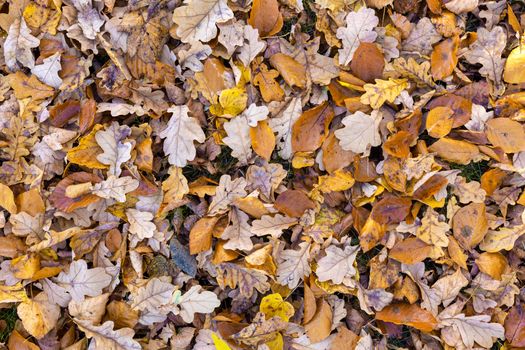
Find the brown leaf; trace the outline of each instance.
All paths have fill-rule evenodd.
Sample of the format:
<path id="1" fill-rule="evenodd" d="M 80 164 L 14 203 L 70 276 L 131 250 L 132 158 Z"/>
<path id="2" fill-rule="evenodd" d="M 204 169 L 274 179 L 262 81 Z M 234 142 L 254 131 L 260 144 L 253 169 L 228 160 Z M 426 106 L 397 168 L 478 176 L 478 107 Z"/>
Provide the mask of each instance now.
<path id="1" fill-rule="evenodd" d="M 525 347 L 525 310 L 522 305 L 518 302 L 510 311 L 505 319 L 504 328 L 505 326 L 505 337 L 512 347 Z"/>
<path id="2" fill-rule="evenodd" d="M 434 316 L 428 311 L 421 308 L 415 304 L 409 304 L 397 303 L 386 306 L 383 310 L 376 313 L 376 319 L 401 325 L 406 325 L 428 333 L 435 329 L 438 325 L 438 322 Z"/>
<path id="3" fill-rule="evenodd" d="M 405 219 L 409 212 L 411 205 L 411 200 L 408 198 L 396 197 L 390 196 L 392 197 L 386 197 L 382 199 L 373 206 L 371 214 L 371 218 L 375 221 L 380 224 L 389 224 L 398 223 Z"/>
<path id="4" fill-rule="evenodd" d="M 366 82 L 373 83 L 377 79 L 382 78 L 385 62 L 383 53 L 380 51 L 375 43 L 361 42 L 359 46 L 355 52 L 350 65 L 353 74 L 354 74 L 360 79 Z"/>
<path id="5" fill-rule="evenodd" d="M 203 217 L 195 223 L 190 232 L 189 240 L 190 238 L 189 246 L 190 254 L 197 254 L 201 252 L 207 251 L 211 247 L 212 239 L 212 231 L 215 225 L 220 218 L 221 217 Z"/>
<path id="6" fill-rule="evenodd" d="M 328 133 L 329 126 L 334 116 L 334 110 L 328 102 L 325 102 L 320 105 L 308 110 L 304 111 L 294 124 L 292 130 L 292 150 L 295 152 L 311 152 L 317 150 L 322 144 Z"/>
<path id="7" fill-rule="evenodd" d="M 306 210 L 315 208 L 314 202 L 309 198 L 300 190 L 287 190 L 278 196 L 274 204 L 275 208 L 285 215 L 292 217 L 301 217 Z"/>
<path id="8" fill-rule="evenodd" d="M 96 175 L 84 172 L 77 172 L 79 173 L 74 173 L 68 176 L 58 183 L 53 192 L 49 198 L 55 207 L 67 213 L 71 212 L 79 208 L 83 208 L 101 199 L 101 198 L 93 194 L 89 193 L 78 196 L 74 198 L 69 198 L 66 194 L 66 190 L 69 186 L 78 184 L 89 183 L 96 183 L 101 182 L 101 179 Z"/>
<path id="9" fill-rule="evenodd" d="M 332 310 L 330 306 L 327 301 L 322 299 L 318 301 L 317 311 L 311 320 L 304 326 L 307 334 L 310 340 L 314 343 L 320 342 L 329 336 L 331 332 L 332 320 Z"/>
<path id="10" fill-rule="evenodd" d="M 469 121 L 472 111 L 472 102 L 463 97 L 453 94 L 447 94 L 436 98 L 431 101 L 427 106 L 431 110 L 439 106 L 451 108 L 454 112 L 452 117 L 454 121 L 452 128 L 456 128 L 465 124 Z"/>
<path id="11" fill-rule="evenodd" d="M 499 147 L 506 153 L 516 153 L 525 150 L 525 131 L 520 123 L 507 118 L 494 118 L 496 119 L 491 119 L 486 123 L 487 127 L 487 136 L 489 140 L 494 146 Z"/>
<path id="12" fill-rule="evenodd" d="M 409 237 L 396 243 L 389 252 L 389 257 L 405 264 L 411 265 L 422 261 L 430 256 L 431 250 L 431 246 L 420 240 L 416 237 Z"/>
<path id="13" fill-rule="evenodd" d="M 283 25 L 283 17 L 280 12 L 277 0 L 254 0 L 252 4 L 252 8 L 250 12 L 250 16 L 247 23 L 259 30 L 259 36 L 264 37 L 273 35 L 279 32 Z"/>
<path id="14" fill-rule="evenodd" d="M 258 122 L 256 127 L 250 127 L 250 136 L 253 149 L 256 154 L 260 156 L 269 161 L 276 144 L 276 138 L 273 131 L 268 124 L 269 123 L 265 120 Z"/>
<path id="15" fill-rule="evenodd" d="M 469 250 L 471 249 L 481 242 L 488 230 L 488 224 L 485 206 L 483 203 L 472 203 L 459 209 L 455 214 L 452 220 L 453 233 L 458 242 L 464 249 Z"/>
<path id="16" fill-rule="evenodd" d="M 327 172 L 332 173 L 337 170 L 345 167 L 351 164 L 355 154 L 350 151 L 346 151 L 341 148 L 339 141 L 335 136 L 334 132 L 330 132 L 329 134 L 323 143 L 322 147 L 323 157 L 323 164 Z"/>
<path id="17" fill-rule="evenodd" d="M 505 256 L 498 252 L 491 253 L 487 252 L 483 252 L 475 261 L 480 271 L 490 276 L 494 279 L 501 280 L 501 275 L 505 272 L 509 265 Z"/>
<path id="18" fill-rule="evenodd" d="M 434 152 L 443 159 L 451 162 L 465 165 L 468 164 L 479 156 L 480 152 L 477 146 L 471 143 L 464 141 L 456 140 L 444 137 L 440 139 L 436 142 L 431 145 L 428 149 L 430 152 Z"/>
<path id="19" fill-rule="evenodd" d="M 454 36 L 454 37 L 446 39 L 434 46 L 433 51 L 431 55 L 431 69 L 432 75 L 434 79 L 439 80 L 443 79 L 451 75 L 458 62 L 457 52 L 459 45 L 459 36 Z"/>
<path id="20" fill-rule="evenodd" d="M 287 84 L 291 86 L 296 86 L 300 88 L 305 88 L 307 80 L 305 67 L 300 64 L 290 56 L 280 53 L 276 53 L 270 58 L 270 62 L 273 67 L 278 70 L 281 75 Z"/>
<path id="21" fill-rule="evenodd" d="M 454 115 L 454 111 L 450 108 L 445 106 L 439 106 L 434 108 L 428 113 L 426 121 L 426 127 L 428 134 L 432 137 L 437 138 L 441 138 L 449 134 L 452 128 L 455 120 L 451 117 Z"/>

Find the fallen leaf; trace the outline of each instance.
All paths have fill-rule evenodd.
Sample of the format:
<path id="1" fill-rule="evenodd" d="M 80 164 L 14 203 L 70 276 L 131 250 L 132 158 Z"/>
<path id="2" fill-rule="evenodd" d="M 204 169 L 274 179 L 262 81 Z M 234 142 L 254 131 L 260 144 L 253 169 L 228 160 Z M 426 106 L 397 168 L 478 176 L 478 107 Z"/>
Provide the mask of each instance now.
<path id="1" fill-rule="evenodd" d="M 427 333 L 437 328 L 438 322 L 434 316 L 430 312 L 420 308 L 420 307 L 415 304 L 411 304 L 396 303 L 387 306 L 376 314 L 376 319 L 397 324 L 410 326 Z"/>

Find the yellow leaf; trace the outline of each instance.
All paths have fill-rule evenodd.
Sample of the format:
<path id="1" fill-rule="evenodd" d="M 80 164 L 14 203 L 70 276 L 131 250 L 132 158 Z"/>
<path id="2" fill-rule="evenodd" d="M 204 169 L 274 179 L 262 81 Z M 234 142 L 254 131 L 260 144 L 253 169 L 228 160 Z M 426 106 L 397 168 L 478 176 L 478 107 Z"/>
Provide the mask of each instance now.
<path id="1" fill-rule="evenodd" d="M 276 293 L 265 296 L 261 301 L 260 311 L 264 313 L 266 317 L 266 319 L 270 319 L 272 317 L 277 316 L 287 322 L 294 314 L 294 307 L 288 302 L 284 301 L 281 295 Z"/>
<path id="2" fill-rule="evenodd" d="M 219 103 L 214 105 L 210 106 L 210 112 L 217 116 L 229 116 L 231 117 L 236 116 L 245 110 L 247 104 L 248 96 L 244 88 L 238 87 L 232 88 L 221 91 L 219 99 Z"/>
<path id="3" fill-rule="evenodd" d="M 286 55 L 282 53 L 276 53 L 270 58 L 270 62 L 273 67 L 279 72 L 287 84 L 291 86 L 296 86 L 300 88 L 305 88 L 307 80 L 306 75 L 306 68 L 290 56 Z"/>
<path id="4" fill-rule="evenodd" d="M 217 336 L 216 333 L 214 333 L 212 332 L 211 336 L 216 349 L 217 350 L 231 350 L 231 349 L 226 342 Z"/>
<path id="5" fill-rule="evenodd" d="M 11 260 L 11 266 L 13 273 L 14 277 L 21 279 L 31 279 L 40 268 L 40 259 L 38 255 L 30 254 L 26 254 Z"/>
<path id="6" fill-rule="evenodd" d="M 523 68 L 525 64 L 525 46 L 521 45 L 511 51 L 506 61 L 504 71 L 503 77 L 506 82 L 514 84 L 519 84 L 525 82 L 525 71 Z"/>
<path id="7" fill-rule="evenodd" d="M 27 301 L 28 299 L 27 295 L 23 286 L 20 282 L 15 285 L 11 286 L 0 286 L 0 303 L 5 303 L 20 302 Z"/>
<path id="8" fill-rule="evenodd" d="M 50 302 L 46 293 L 42 292 L 34 298 L 21 303 L 17 309 L 18 316 L 21 318 L 24 328 L 33 336 L 38 339 L 43 337 L 51 330 L 55 327 L 60 315 L 60 308 L 57 304 Z"/>
<path id="9" fill-rule="evenodd" d="M 324 193 L 344 191 L 350 189 L 354 185 L 355 181 L 351 173 L 342 169 L 338 169 L 331 175 L 324 175 L 319 177 L 317 189 Z"/>
<path id="10" fill-rule="evenodd" d="M 4 208 L 11 214 L 16 214 L 17 210 L 17 207 L 15 203 L 14 196 L 14 195 L 11 189 L 7 186 L 1 183 L 0 184 L 0 206 Z"/>
<path id="11" fill-rule="evenodd" d="M 54 1 L 36 1 L 31 3 L 24 9 L 23 16 L 28 26 L 33 30 L 50 33 L 51 35 L 55 35 L 58 24 L 59 24 L 62 12 L 60 8 L 60 1 L 58 4 Z M 44 6 L 49 5 L 51 6 Z"/>
<path id="12" fill-rule="evenodd" d="M 99 130 L 103 129 L 103 125 L 98 124 L 93 127 L 91 132 L 87 135 L 80 139 L 79 145 L 69 150 L 67 154 L 67 158 L 69 162 L 90 168 L 99 169 L 105 169 L 109 167 L 101 163 L 97 160 L 97 155 L 102 154 L 103 151 L 98 144 L 95 139 L 95 135 Z"/>
<path id="13" fill-rule="evenodd" d="M 270 350 L 282 350 L 284 347 L 284 342 L 281 333 L 277 333 L 276 337 L 270 341 L 266 342 L 265 344 L 269 349 Z"/>
<path id="14" fill-rule="evenodd" d="M 375 79 L 376 84 L 365 84 L 364 88 L 366 92 L 362 95 L 360 99 L 361 103 L 370 105 L 373 109 L 378 109 L 387 101 L 391 103 L 394 102 L 395 99 L 402 91 L 408 87 L 408 81 L 405 79 L 393 79 L 391 78 L 388 80 Z"/>

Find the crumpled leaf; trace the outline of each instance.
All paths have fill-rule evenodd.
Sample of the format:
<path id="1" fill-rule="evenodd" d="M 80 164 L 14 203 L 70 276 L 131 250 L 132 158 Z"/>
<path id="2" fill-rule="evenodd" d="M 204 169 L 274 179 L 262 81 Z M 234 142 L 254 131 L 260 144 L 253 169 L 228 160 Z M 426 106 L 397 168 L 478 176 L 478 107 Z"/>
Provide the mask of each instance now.
<path id="1" fill-rule="evenodd" d="M 504 60 L 501 56 L 506 44 L 506 36 L 502 27 L 496 26 L 490 31 L 482 27 L 478 28 L 477 33 L 477 39 L 474 43 L 470 45 L 469 50 L 466 52 L 465 57 L 470 63 L 476 64 L 478 63 L 482 65 L 479 73 L 491 80 L 498 87 L 501 83 L 501 78 L 504 67 Z"/>
<path id="2" fill-rule="evenodd" d="M 141 348 L 140 344 L 133 339 L 135 332 L 129 328 L 121 328 L 117 330 L 114 330 L 114 321 L 107 321 L 100 325 L 94 325 L 90 322 L 84 320 L 72 319 L 78 325 L 79 329 L 85 333 L 87 337 L 91 339 L 94 344 L 94 348 L 99 349 L 131 350 L 140 350 Z"/>
<path id="3" fill-rule="evenodd" d="M 176 32 L 182 42 L 192 42 L 196 41 L 207 42 L 214 38 L 217 34 L 217 29 L 216 24 L 225 22 L 234 17 L 233 13 L 225 0 L 186 0 L 183 6 L 177 7 L 173 14 L 173 22 L 178 25 Z"/>
<path id="4" fill-rule="evenodd" d="M 28 28 L 24 18 L 19 18 L 14 21 L 9 28 L 8 34 L 3 45 L 4 51 L 5 62 L 8 68 L 12 71 L 18 70 L 20 65 L 33 69 L 35 62 L 31 49 L 38 47 L 40 40 L 32 35 L 30 29 Z"/>
<path id="5" fill-rule="evenodd" d="M 130 142 L 122 142 L 126 137 L 130 135 L 131 130 L 126 126 L 119 126 L 118 122 L 113 122 L 107 130 L 100 130 L 95 135 L 96 141 L 104 153 L 97 155 L 97 160 L 103 164 L 109 165 L 109 173 L 116 176 L 120 175 L 122 171 L 121 168 L 122 164 L 131 159 L 131 150 L 133 146 Z"/>

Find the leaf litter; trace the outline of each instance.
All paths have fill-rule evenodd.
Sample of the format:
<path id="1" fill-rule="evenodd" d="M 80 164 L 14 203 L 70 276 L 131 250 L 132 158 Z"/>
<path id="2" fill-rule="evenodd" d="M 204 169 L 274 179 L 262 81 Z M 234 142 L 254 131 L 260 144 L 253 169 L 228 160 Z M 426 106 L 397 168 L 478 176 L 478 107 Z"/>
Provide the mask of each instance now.
<path id="1" fill-rule="evenodd" d="M 79 0 L 1 0 L 0 77 L 0 300 L 0 348 L 10 349 L 116 349 L 200 349 L 480 349 L 525 347 L 524 279 L 525 237 L 525 145 L 523 84 L 525 6 L 521 1 L 485 0 L 157 0 L 153 1 Z"/>

